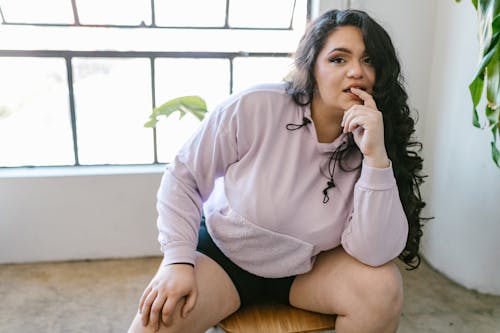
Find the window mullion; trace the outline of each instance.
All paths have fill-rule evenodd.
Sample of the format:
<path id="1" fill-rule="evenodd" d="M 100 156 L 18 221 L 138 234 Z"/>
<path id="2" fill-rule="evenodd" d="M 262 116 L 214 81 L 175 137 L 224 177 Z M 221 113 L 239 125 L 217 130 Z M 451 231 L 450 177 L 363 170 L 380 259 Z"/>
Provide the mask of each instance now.
<path id="1" fill-rule="evenodd" d="M 76 0 L 71 0 L 72 8 L 74 19 L 74 25 L 79 26 L 81 25 L 79 19 L 78 11 L 77 7 Z"/>
<path id="2" fill-rule="evenodd" d="M 229 59 L 230 67 L 230 75 L 229 80 L 230 78 L 229 86 L 229 90 L 231 95 L 233 93 L 234 79 L 234 72 L 233 63 L 234 57 L 232 57 Z"/>
<path id="3" fill-rule="evenodd" d="M 73 147 L 75 163 L 76 166 L 80 165 L 79 161 L 78 150 L 77 130 L 76 119 L 75 102 L 74 97 L 73 74 L 72 66 L 71 62 L 72 58 L 69 56 L 65 57 L 66 65 L 67 77 L 69 98 L 70 116 L 73 141 Z"/>
<path id="4" fill-rule="evenodd" d="M 1 8 L 1 5 L 0 7 L 0 16 L 2 20 L 2 24 L 5 24 L 6 22 L 4 17 L 3 12 Z"/>
<path id="5" fill-rule="evenodd" d="M 224 28 L 229 28 L 229 12 L 230 0 L 226 0 L 226 4 L 225 9 L 226 13 L 225 14 L 225 21 Z"/>
<path id="6" fill-rule="evenodd" d="M 151 75 L 152 103 L 153 108 L 157 107 L 156 106 L 156 95 L 155 72 L 155 59 L 154 57 L 150 57 Z M 156 164 L 158 163 L 157 142 L 157 132 L 156 127 L 153 127 L 152 131 L 153 135 L 153 145 L 154 163 Z"/>
<path id="7" fill-rule="evenodd" d="M 157 28 L 156 24 L 155 13 L 155 9 L 154 0 L 150 0 L 151 14 L 151 27 Z"/>
<path id="8" fill-rule="evenodd" d="M 295 15 L 296 1 L 297 0 L 294 0 L 293 3 L 292 11 L 290 19 L 290 24 L 288 29 L 291 30 L 293 29 L 293 24 Z"/>

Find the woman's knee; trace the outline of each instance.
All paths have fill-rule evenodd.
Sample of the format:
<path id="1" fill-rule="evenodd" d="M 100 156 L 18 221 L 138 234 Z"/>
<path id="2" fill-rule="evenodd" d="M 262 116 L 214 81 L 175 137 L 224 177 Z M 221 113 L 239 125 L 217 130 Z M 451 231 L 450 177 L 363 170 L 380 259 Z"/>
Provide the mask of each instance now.
<path id="1" fill-rule="evenodd" d="M 363 278 L 361 287 L 363 291 L 362 293 L 365 305 L 370 312 L 380 317 L 381 316 L 389 318 L 395 317 L 399 317 L 402 309 L 404 297 L 403 296 L 403 286 L 401 274 L 397 266 L 394 262 L 390 262 L 382 266 L 376 267 L 370 267 L 365 277 Z"/>
<path id="2" fill-rule="evenodd" d="M 161 323 L 159 332 L 164 333 L 191 332 L 195 333 L 204 332 L 211 327 L 230 314 L 238 309 L 240 302 L 238 293 L 230 278 L 222 268 L 213 260 L 202 254 L 198 253 L 196 257 L 195 273 L 198 295 L 195 306 L 190 313 L 184 318 L 180 314 L 183 302 L 178 303 L 171 318 L 173 323 L 168 325 Z M 142 326 L 141 315 L 136 315 L 128 333 L 146 333 L 154 332 L 153 328 L 149 326 Z"/>

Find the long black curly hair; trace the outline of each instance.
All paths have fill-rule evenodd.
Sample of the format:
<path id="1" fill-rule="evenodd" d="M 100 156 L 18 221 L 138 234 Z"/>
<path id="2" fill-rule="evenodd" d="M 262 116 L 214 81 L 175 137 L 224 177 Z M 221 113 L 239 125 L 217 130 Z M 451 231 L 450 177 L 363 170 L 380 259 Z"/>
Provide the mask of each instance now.
<path id="1" fill-rule="evenodd" d="M 288 92 L 299 106 L 311 104 L 316 86 L 314 74 L 314 69 L 317 57 L 324 45 L 327 38 L 338 26 L 354 26 L 361 30 L 365 44 L 366 52 L 372 60 L 376 73 L 376 80 L 373 90 L 373 96 L 378 108 L 383 113 L 385 144 L 388 155 L 392 163 L 401 201 L 409 223 L 409 232 L 406 245 L 399 258 L 412 269 L 416 268 L 420 264 L 419 245 L 422 234 L 422 222 L 427 219 L 420 217 L 422 209 L 425 205 L 420 194 L 419 187 L 423 181 L 424 176 L 420 174 L 423 160 L 418 154 L 422 147 L 421 143 L 411 138 L 414 132 L 414 121 L 410 115 L 410 109 L 407 103 L 408 96 L 404 88 L 400 65 L 392 42 L 387 32 L 365 12 L 358 10 L 332 10 L 325 13 L 310 23 L 298 46 L 295 56 L 294 68 L 288 78 Z M 337 157 L 341 161 L 346 155 L 357 149 L 351 137 L 349 148 Z"/>

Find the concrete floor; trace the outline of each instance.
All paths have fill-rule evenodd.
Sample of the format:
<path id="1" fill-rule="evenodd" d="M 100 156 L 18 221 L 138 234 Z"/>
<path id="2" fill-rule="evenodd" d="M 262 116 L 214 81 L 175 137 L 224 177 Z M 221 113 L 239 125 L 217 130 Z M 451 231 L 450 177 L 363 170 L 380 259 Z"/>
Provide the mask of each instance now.
<path id="1" fill-rule="evenodd" d="M 0 333 L 34 333 L 49 332 L 80 333 L 84 332 L 101 333 L 108 332 L 125 333 L 136 310 L 138 298 L 154 273 L 160 261 L 159 257 L 142 259 L 114 260 L 14 265 L 0 265 Z M 482 295 L 463 288 L 450 281 L 424 263 L 419 269 L 411 272 L 403 271 L 405 286 L 405 304 L 399 332 L 408 333 L 418 332 L 437 333 L 500 333 L 500 296 Z M 210 332 L 221 332 L 215 329 Z"/>

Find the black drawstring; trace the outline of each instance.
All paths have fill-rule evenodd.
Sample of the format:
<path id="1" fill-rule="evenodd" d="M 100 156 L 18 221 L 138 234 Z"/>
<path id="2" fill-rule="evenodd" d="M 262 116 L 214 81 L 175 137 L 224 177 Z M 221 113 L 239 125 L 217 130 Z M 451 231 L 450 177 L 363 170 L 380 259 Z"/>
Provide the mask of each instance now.
<path id="1" fill-rule="evenodd" d="M 328 163 L 328 167 L 329 179 L 327 182 L 327 187 L 322 190 L 323 196 L 324 194 L 323 203 L 326 204 L 329 200 L 328 191 L 332 188 L 336 187 L 334 180 L 334 175 L 336 164 L 338 158 L 337 156 L 343 146 L 345 142 L 341 143 L 331 155 Z M 290 123 L 286 125 L 286 129 L 292 131 L 297 130 L 311 123 L 311 120 L 303 116 L 302 124 L 296 124 Z M 333 161 L 333 166 L 332 164 Z"/>
<path id="2" fill-rule="evenodd" d="M 323 196 L 324 194 L 323 203 L 326 204 L 329 200 L 328 191 L 332 188 L 336 187 L 336 185 L 334 181 L 334 173 L 336 165 L 338 158 L 337 156 L 341 148 L 344 144 L 345 142 L 341 143 L 331 155 L 328 163 L 328 167 L 329 179 L 327 182 L 327 187 L 322 190 Z M 333 162 L 333 168 L 332 165 L 332 160 Z"/>
<path id="3" fill-rule="evenodd" d="M 294 131 L 292 130 L 297 130 L 311 123 L 311 122 L 312 121 L 305 117 L 303 117 L 302 122 L 303 120 L 302 124 L 296 124 L 290 123 L 286 125 L 286 129 L 289 130 Z"/>

